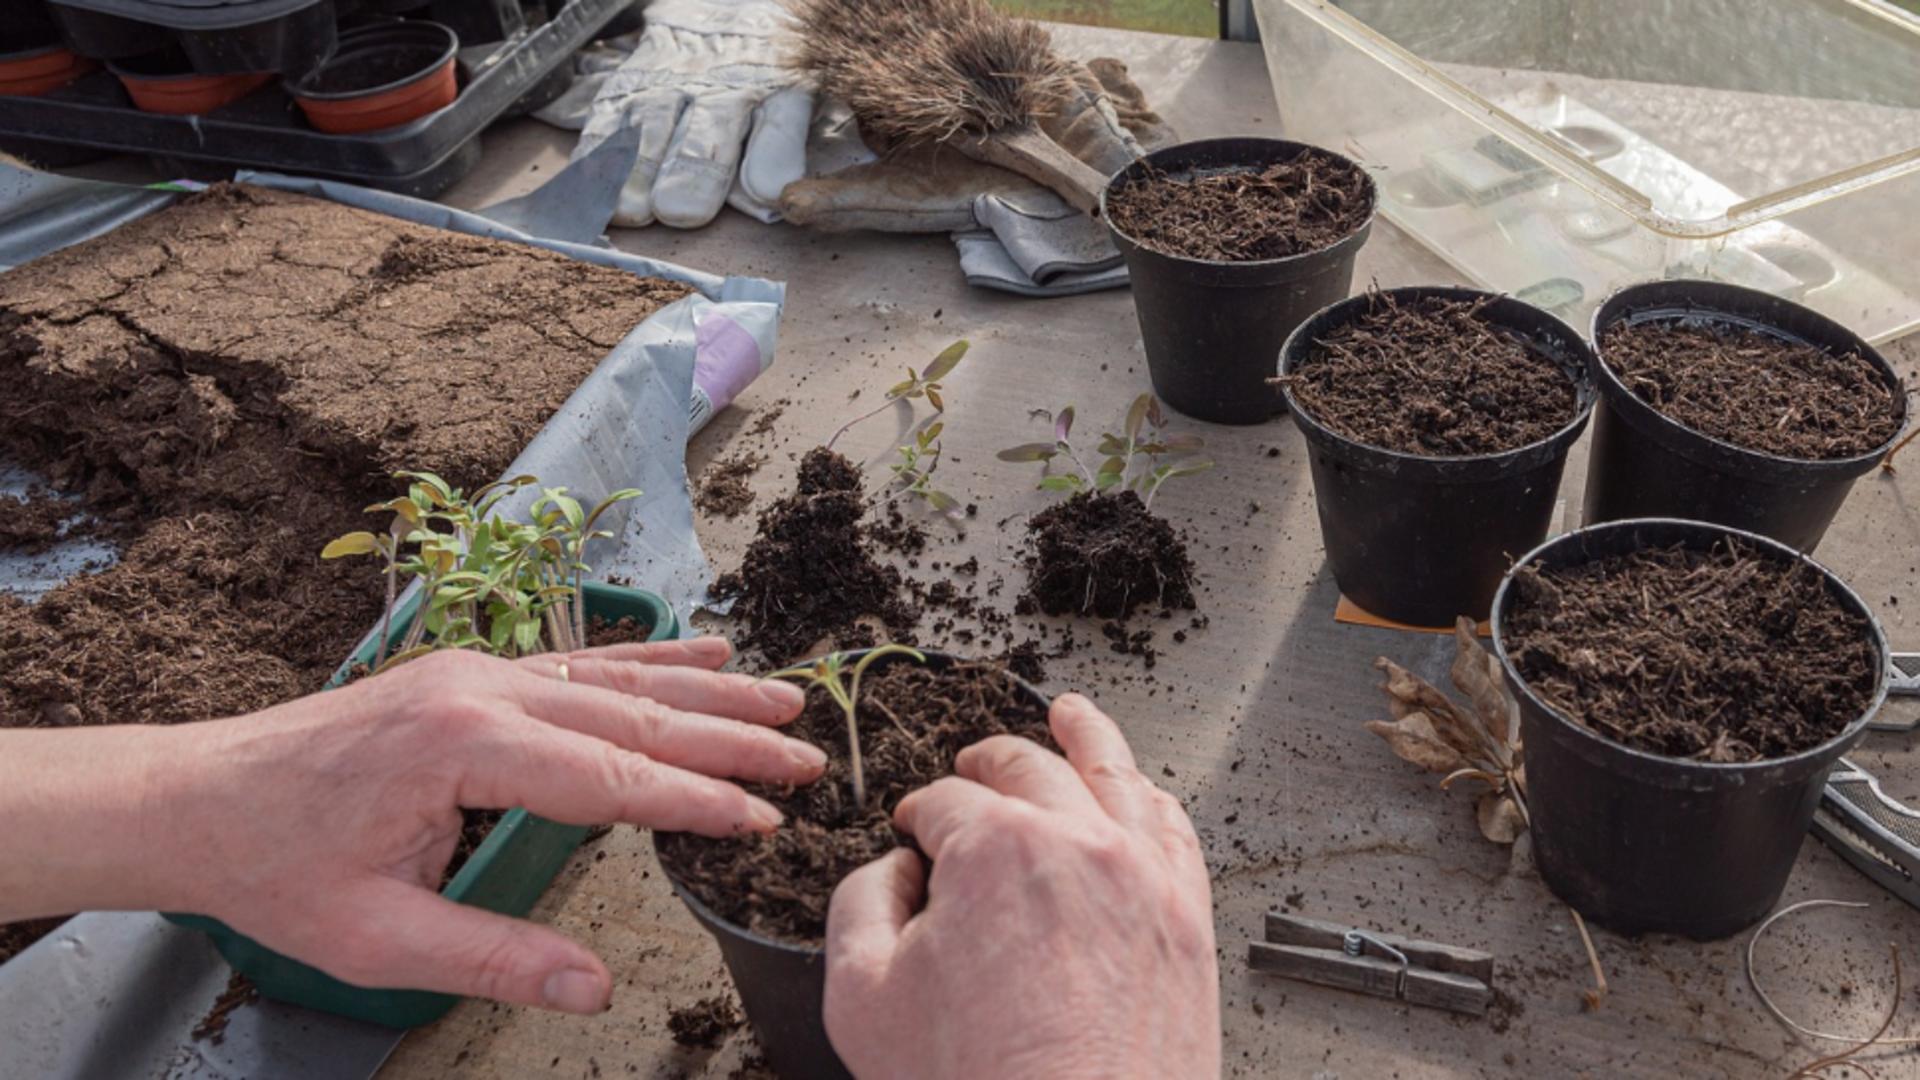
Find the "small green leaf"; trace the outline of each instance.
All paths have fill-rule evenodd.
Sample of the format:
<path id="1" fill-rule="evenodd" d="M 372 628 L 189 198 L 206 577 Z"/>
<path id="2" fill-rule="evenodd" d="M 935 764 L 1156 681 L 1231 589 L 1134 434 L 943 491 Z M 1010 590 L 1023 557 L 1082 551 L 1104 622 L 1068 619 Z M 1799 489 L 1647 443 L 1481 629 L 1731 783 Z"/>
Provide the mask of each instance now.
<path id="1" fill-rule="evenodd" d="M 930 386 L 925 389 L 925 395 L 929 401 L 937 411 L 944 411 L 944 402 L 938 387 Z"/>
<path id="2" fill-rule="evenodd" d="M 929 490 L 922 493 L 925 500 L 937 510 L 946 513 L 950 513 L 959 508 L 959 503 L 954 497 L 938 490 Z"/>
<path id="3" fill-rule="evenodd" d="M 1125 423 L 1125 432 L 1128 440 L 1137 440 L 1154 398 L 1150 393 L 1143 393 L 1134 400 L 1127 413 Z"/>
<path id="4" fill-rule="evenodd" d="M 379 550 L 378 540 L 371 532 L 359 531 L 344 535 L 327 544 L 321 553 L 321 559 L 334 559 L 351 556 L 371 554 Z"/>
<path id="5" fill-rule="evenodd" d="M 1128 445 L 1126 440 L 1112 434 L 1103 434 L 1095 452 L 1107 455 L 1125 455 L 1128 451 Z"/>
<path id="6" fill-rule="evenodd" d="M 940 353 L 921 374 L 921 379 L 926 382 L 938 381 L 954 370 L 970 348 L 969 342 L 963 339 L 955 342 Z"/>
<path id="7" fill-rule="evenodd" d="M 1104 492 L 1119 484 L 1123 477 L 1122 473 L 1103 471 L 1096 476 L 1096 490 Z"/>
<path id="8" fill-rule="evenodd" d="M 1159 444 L 1165 453 L 1184 453 L 1198 451 L 1204 447 L 1204 439 L 1198 435 L 1184 434 L 1164 438 Z"/>
<path id="9" fill-rule="evenodd" d="M 1098 471 L 1102 474 L 1112 473 L 1117 477 L 1125 473 L 1127 466 L 1127 458 L 1116 455 L 1105 460 L 1101 465 Z"/>
<path id="10" fill-rule="evenodd" d="M 924 429 L 918 438 L 919 445 L 923 449 L 929 448 L 944 430 L 944 422 L 935 422 Z"/>
<path id="11" fill-rule="evenodd" d="M 1044 477 L 1038 484 L 1038 490 L 1055 491 L 1080 491 L 1084 486 L 1085 482 L 1083 478 L 1076 474 L 1061 475 Z"/>
<path id="12" fill-rule="evenodd" d="M 1211 460 L 1201 459 L 1199 460 L 1187 461 L 1163 467 L 1163 471 L 1166 478 L 1191 475 L 1210 469 L 1215 465 Z"/>

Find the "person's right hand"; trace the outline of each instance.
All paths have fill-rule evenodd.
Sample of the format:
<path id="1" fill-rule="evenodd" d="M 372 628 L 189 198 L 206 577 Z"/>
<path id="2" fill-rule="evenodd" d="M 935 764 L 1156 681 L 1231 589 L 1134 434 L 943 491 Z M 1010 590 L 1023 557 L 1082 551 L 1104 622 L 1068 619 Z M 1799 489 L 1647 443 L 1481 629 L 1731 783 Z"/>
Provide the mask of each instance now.
<path id="1" fill-rule="evenodd" d="M 1142 776 L 1118 727 L 1083 697 L 1068 694 L 1055 701 L 1049 720 L 1065 759 L 1026 739 L 999 735 L 968 748 L 956 760 L 956 774 L 904 798 L 894 817 L 934 862 L 930 882 L 923 882 L 921 857 L 904 847 L 846 877 L 833 896 L 828 922 L 825 1021 L 833 1046 L 856 1077 L 1019 1078 L 1218 1077 L 1221 1062 L 1217 972 L 1209 880 L 1193 828 L 1178 802 Z"/>

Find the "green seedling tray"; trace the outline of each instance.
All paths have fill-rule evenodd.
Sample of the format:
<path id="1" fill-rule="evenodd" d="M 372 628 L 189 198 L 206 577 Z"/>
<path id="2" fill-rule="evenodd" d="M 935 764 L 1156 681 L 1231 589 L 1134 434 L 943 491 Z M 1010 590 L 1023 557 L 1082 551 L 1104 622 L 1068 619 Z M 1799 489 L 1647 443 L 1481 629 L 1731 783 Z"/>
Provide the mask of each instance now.
<path id="1" fill-rule="evenodd" d="M 248 977 L 265 998 L 396 1028 L 416 1027 L 437 1020 L 459 1002 L 457 996 L 426 991 L 360 988 L 264 947 L 212 917 L 165 912 L 168 921 L 209 933 L 217 950 L 236 971 Z M 501 820 L 442 892 L 453 901 L 516 917 L 527 914 L 589 831 L 588 827 L 562 825 L 514 808 Z M 678 636 L 677 618 L 665 600 L 650 592 L 589 581 L 585 586 L 586 612 L 609 620 L 632 617 L 653 627 L 648 640 L 668 640 Z M 343 686 L 355 664 L 372 664 L 376 644 L 370 640 L 336 671 L 327 688 Z M 402 637 L 419 600 L 417 596 L 397 610 L 389 637 L 390 649 Z"/>

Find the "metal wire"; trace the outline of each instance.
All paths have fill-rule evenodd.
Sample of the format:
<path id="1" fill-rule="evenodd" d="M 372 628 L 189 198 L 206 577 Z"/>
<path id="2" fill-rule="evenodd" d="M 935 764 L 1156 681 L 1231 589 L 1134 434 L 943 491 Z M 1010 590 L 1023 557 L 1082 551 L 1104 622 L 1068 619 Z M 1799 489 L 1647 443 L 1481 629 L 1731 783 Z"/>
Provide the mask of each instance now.
<path id="1" fill-rule="evenodd" d="M 1811 899 L 1791 905 L 1776 912 L 1761 923 L 1749 940 L 1746 951 L 1746 970 L 1750 985 L 1762 1003 L 1782 1024 L 1807 1037 L 1836 1042 L 1862 1044 L 1869 1046 L 1892 1046 L 1920 1044 L 1920 1037 L 1878 1038 L 1871 1036 L 1834 1034 L 1813 1029 L 1799 1023 L 1786 1015 L 1772 1000 L 1758 980 L 1754 959 L 1755 949 L 1760 939 L 1773 924 L 1784 917 L 1807 908 L 1825 906 L 1864 909 L 1872 905 L 1862 902 L 1852 902 L 1828 899 Z"/>

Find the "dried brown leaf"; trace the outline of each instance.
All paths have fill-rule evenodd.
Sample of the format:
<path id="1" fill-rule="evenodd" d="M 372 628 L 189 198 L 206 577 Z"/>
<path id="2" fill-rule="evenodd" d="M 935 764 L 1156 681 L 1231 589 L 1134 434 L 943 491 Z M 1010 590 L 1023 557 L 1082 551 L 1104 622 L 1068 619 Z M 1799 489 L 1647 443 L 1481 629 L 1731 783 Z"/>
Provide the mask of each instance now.
<path id="1" fill-rule="evenodd" d="M 1503 674 L 1496 659 L 1478 641 L 1473 621 L 1462 616 L 1455 628 L 1457 651 L 1450 673 L 1453 684 L 1469 699 L 1482 728 L 1493 742 L 1492 748 L 1504 764 L 1512 760 L 1512 753 L 1518 738 L 1518 715 L 1517 704 L 1506 688 Z"/>
<path id="2" fill-rule="evenodd" d="M 1422 712 L 1413 712 L 1395 721 L 1371 721 L 1366 724 L 1367 729 L 1382 738 L 1397 756 L 1427 771 L 1445 774 L 1455 772 L 1468 764 L 1461 754 L 1438 735 L 1429 716 Z"/>
<path id="3" fill-rule="evenodd" d="M 1387 674 L 1387 681 L 1381 688 L 1388 694 L 1390 711 L 1396 721 L 1416 712 L 1427 714 L 1437 735 L 1463 757 L 1473 760 L 1486 760 L 1490 755 L 1484 740 L 1474 732 L 1475 722 L 1440 690 L 1387 658 L 1376 658 L 1375 667 Z"/>
<path id="4" fill-rule="evenodd" d="M 1440 786 L 1442 790 L 1449 790 L 1455 782 L 1468 779 L 1477 780 L 1485 784 L 1490 791 L 1499 792 L 1505 787 L 1505 781 L 1499 774 L 1477 767 L 1467 767 L 1455 771 L 1442 779 Z"/>
<path id="5" fill-rule="evenodd" d="M 1476 807 L 1478 823 L 1482 834 L 1489 840 L 1502 845 L 1511 845 L 1527 830 L 1519 807 L 1510 796 L 1494 792 L 1487 792 L 1480 797 Z"/>

